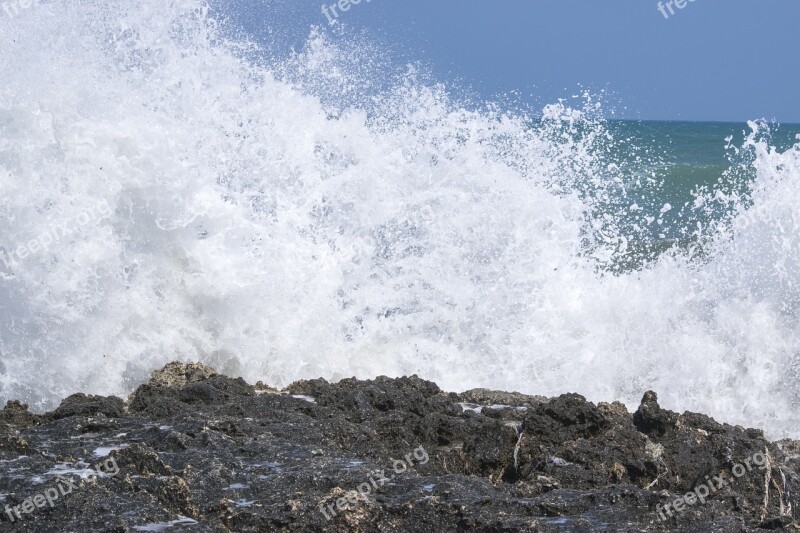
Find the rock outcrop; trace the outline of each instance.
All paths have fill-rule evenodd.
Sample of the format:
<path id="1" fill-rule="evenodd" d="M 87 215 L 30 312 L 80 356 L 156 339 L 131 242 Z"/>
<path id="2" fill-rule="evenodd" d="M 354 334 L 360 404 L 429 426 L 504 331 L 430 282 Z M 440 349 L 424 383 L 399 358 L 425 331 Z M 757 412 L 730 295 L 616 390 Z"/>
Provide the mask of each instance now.
<path id="1" fill-rule="evenodd" d="M 199 364 L 171 363 L 127 399 L 73 394 L 53 412 L 37 416 L 17 401 L 0 410 L 0 491 L 3 495 L 1 531 L 141 531 L 274 531 L 699 531 L 800 530 L 800 442 L 768 442 L 761 431 L 721 424 L 702 414 L 670 412 L 659 407 L 656 394 L 648 391 L 633 415 L 620 403 L 594 405 L 575 393 L 551 399 L 482 389 L 455 395 L 415 376 L 361 381 L 350 378 L 334 384 L 322 380 L 300 381 L 279 392 L 260 383 L 255 387 Z"/>

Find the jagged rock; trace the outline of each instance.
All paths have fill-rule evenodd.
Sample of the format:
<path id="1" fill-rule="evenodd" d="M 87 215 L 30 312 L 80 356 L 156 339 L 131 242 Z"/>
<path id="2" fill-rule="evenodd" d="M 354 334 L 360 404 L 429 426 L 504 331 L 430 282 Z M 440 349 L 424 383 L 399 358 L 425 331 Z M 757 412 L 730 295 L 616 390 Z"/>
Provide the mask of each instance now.
<path id="1" fill-rule="evenodd" d="M 121 399 L 117 397 L 88 396 L 81 393 L 77 393 L 70 396 L 62 401 L 60 405 L 52 414 L 51 418 L 56 420 L 73 416 L 94 416 L 102 413 L 104 415 L 110 418 L 117 418 L 123 416 L 125 409 L 125 402 Z"/>
<path id="2" fill-rule="evenodd" d="M 663 435 L 674 428 L 677 418 L 677 414 L 667 411 L 663 411 L 658 404 L 657 394 L 652 391 L 647 391 L 644 395 L 640 405 L 633 417 L 634 424 L 638 430 L 647 435 Z"/>
<path id="3" fill-rule="evenodd" d="M 218 374 L 215 369 L 204 365 L 200 363 L 187 363 L 173 362 L 168 364 L 161 369 L 153 372 L 148 384 L 152 386 L 172 387 L 179 388 L 191 383 L 203 381 Z"/>
<path id="4" fill-rule="evenodd" d="M 152 530 L 225 531 L 593 531 L 716 531 L 797 530 L 800 505 L 800 444 L 795 441 L 767 442 L 760 431 L 725 425 L 697 413 L 676 414 L 660 407 L 655 393 L 648 392 L 634 415 L 619 403 L 595 405 L 576 394 L 547 398 L 479 389 L 460 394 L 447 393 L 417 376 L 391 379 L 296 382 L 281 393 L 260 383 L 256 388 L 197 364 L 172 363 L 131 394 L 125 409 L 121 399 L 73 395 L 51 414 L 32 415 L 23 404 L 10 402 L 0 414 L 0 487 L 11 509 L 57 485 L 72 482 L 76 488 L 50 505 L 24 513 L 11 525 L 7 513 L 0 521 L 0 531 L 131 531 L 136 527 Z M 731 484 L 679 510 L 674 508 L 676 499 L 708 482 L 706 475 L 731 477 Z M 119 468 L 90 479 L 75 473 L 113 463 Z M 756 453 L 764 456 L 764 468 L 752 461 Z M 739 471 L 748 459 L 751 468 Z"/>
<path id="5" fill-rule="evenodd" d="M 185 412 L 197 403 L 208 404 L 223 403 L 233 395 L 253 396 L 256 390 L 240 378 L 234 379 L 219 375 L 212 369 L 199 364 L 191 364 L 171 363 L 155 373 L 148 383 L 139 387 L 129 398 L 129 409 L 134 412 L 145 413 L 157 418 L 164 418 Z"/>
<path id="6" fill-rule="evenodd" d="M 40 423 L 42 416 L 30 413 L 28 404 L 24 404 L 16 400 L 10 400 L 0 413 L 0 423 L 4 423 L 20 429 L 26 428 Z"/>
<path id="7" fill-rule="evenodd" d="M 493 406 L 531 407 L 548 401 L 548 398 L 541 396 L 532 396 L 514 392 L 504 392 L 480 388 L 470 390 L 463 393 L 459 394 L 462 402 Z"/>

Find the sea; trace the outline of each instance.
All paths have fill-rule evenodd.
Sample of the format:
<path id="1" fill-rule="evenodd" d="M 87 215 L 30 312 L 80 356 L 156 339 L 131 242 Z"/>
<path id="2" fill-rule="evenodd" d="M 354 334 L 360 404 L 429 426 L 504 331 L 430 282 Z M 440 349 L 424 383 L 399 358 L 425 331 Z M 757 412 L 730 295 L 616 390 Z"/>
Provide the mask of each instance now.
<path id="1" fill-rule="evenodd" d="M 362 40 L 331 39 L 323 30 L 311 30 L 303 46 L 290 53 L 277 53 L 200 0 L 135 0 L 123 2 L 41 2 L 0 21 L 0 400 L 19 399 L 41 412 L 74 392 L 125 396 L 159 367 L 173 360 L 205 362 L 230 375 L 281 387 L 299 379 L 418 375 L 454 392 L 481 387 L 552 396 L 575 391 L 594 401 L 621 401 L 634 410 L 646 390 L 655 390 L 665 408 L 703 412 L 724 422 L 763 428 L 771 438 L 800 437 L 800 127 L 755 118 L 742 124 L 611 120 L 591 93 L 531 109 L 460 97 L 462 92 L 413 68 L 386 67 Z"/>

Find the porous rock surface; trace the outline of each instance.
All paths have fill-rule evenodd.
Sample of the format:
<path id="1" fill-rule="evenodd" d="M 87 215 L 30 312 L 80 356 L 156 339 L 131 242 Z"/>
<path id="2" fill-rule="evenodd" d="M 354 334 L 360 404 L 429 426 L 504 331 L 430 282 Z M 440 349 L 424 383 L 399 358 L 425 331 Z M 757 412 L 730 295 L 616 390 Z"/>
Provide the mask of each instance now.
<path id="1" fill-rule="evenodd" d="M 655 393 L 648 392 L 633 415 L 620 403 L 596 405 L 573 393 L 553 399 L 480 389 L 461 394 L 443 392 L 435 384 L 415 377 L 361 381 L 352 378 L 333 384 L 323 380 L 300 381 L 279 392 L 260 383 L 257 388 L 198 364 L 170 363 L 126 400 L 77 394 L 65 399 L 56 411 L 41 415 L 30 413 L 26 405 L 11 400 L 0 413 L 0 531 L 60 532 L 197 531 L 241 532 L 284 531 L 399 531 L 422 532 L 473 531 L 800 531 L 800 442 L 767 442 L 761 431 L 721 424 L 702 414 L 671 412 L 660 408 Z M 729 480 L 704 501 L 665 512 L 665 505 L 715 478 Z M 12 510 L 51 487 L 63 486 L 67 479 L 76 488 L 58 499 L 17 517 Z M 737 477 L 734 470 L 757 454 L 768 462 Z M 95 463 L 116 464 L 119 471 L 90 476 Z"/>

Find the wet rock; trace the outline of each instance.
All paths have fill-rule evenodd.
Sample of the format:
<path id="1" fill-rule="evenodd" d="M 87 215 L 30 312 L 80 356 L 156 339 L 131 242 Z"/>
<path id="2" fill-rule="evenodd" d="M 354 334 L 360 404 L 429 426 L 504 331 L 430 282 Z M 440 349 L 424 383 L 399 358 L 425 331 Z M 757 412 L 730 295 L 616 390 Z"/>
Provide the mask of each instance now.
<path id="1" fill-rule="evenodd" d="M 31 413 L 28 405 L 15 400 L 10 400 L 0 413 L 0 424 L 6 424 L 19 429 L 23 429 L 37 424 L 41 422 L 42 416 Z"/>
<path id="2" fill-rule="evenodd" d="M 796 441 L 767 442 L 760 431 L 725 425 L 697 413 L 675 413 L 660 408 L 655 393 L 648 392 L 633 415 L 620 403 L 596 405 L 573 393 L 550 399 L 481 389 L 453 395 L 416 376 L 392 379 L 296 382 L 283 391 L 226 377 L 200 364 L 171 363 L 133 393 L 127 401 L 79 394 L 67 398 L 54 413 L 34 415 L 22 404 L 10 402 L 0 414 L 0 490 L 12 511 L 0 518 L 0 531 L 135 531 L 297 531 L 715 531 L 798 530 L 800 446 Z M 67 482 L 76 487 L 48 505 L 15 515 L 12 508 Z M 697 489 L 720 475 L 728 482 L 697 502 Z"/>
<path id="3" fill-rule="evenodd" d="M 156 371 L 152 374 L 148 384 L 152 386 L 169 387 L 179 388 L 191 383 L 203 381 L 218 374 L 217 370 L 199 363 L 189 363 L 171 362 L 161 369 Z"/>
<path id="4" fill-rule="evenodd" d="M 129 409 L 134 412 L 147 414 L 155 418 L 166 418 L 189 411 L 196 404 L 212 405 L 225 403 L 233 396 L 255 396 L 255 389 L 240 378 L 234 379 L 219 375 L 212 369 L 199 364 L 182 364 L 172 363 L 160 371 L 146 384 L 139 387 L 129 398 Z M 165 383 L 178 383 L 182 385 L 165 385 Z"/>
<path id="5" fill-rule="evenodd" d="M 19 431 L 7 426 L 4 427 L 0 426 L 0 458 L 2 459 L 9 460 L 19 454 L 25 454 L 31 452 L 27 441 L 19 435 Z"/>
<path id="6" fill-rule="evenodd" d="M 643 433 L 649 435 L 660 436 L 665 434 L 669 431 L 674 428 L 677 419 L 677 415 L 671 412 L 662 410 L 658 403 L 657 394 L 652 391 L 647 391 L 644 395 L 640 405 L 633 417 L 633 421 L 636 428 Z"/>
<path id="7" fill-rule="evenodd" d="M 51 418 L 55 420 L 75 416 L 91 416 L 102 414 L 110 418 L 117 418 L 123 416 L 125 409 L 125 402 L 121 399 L 117 397 L 88 396 L 81 393 L 77 393 L 70 396 L 61 402 L 60 406 L 52 413 Z"/>
<path id="8" fill-rule="evenodd" d="M 541 396 L 532 396 L 514 392 L 505 392 L 479 388 L 470 390 L 458 395 L 462 402 L 491 406 L 529 407 L 543 403 L 548 401 L 548 398 Z"/>

